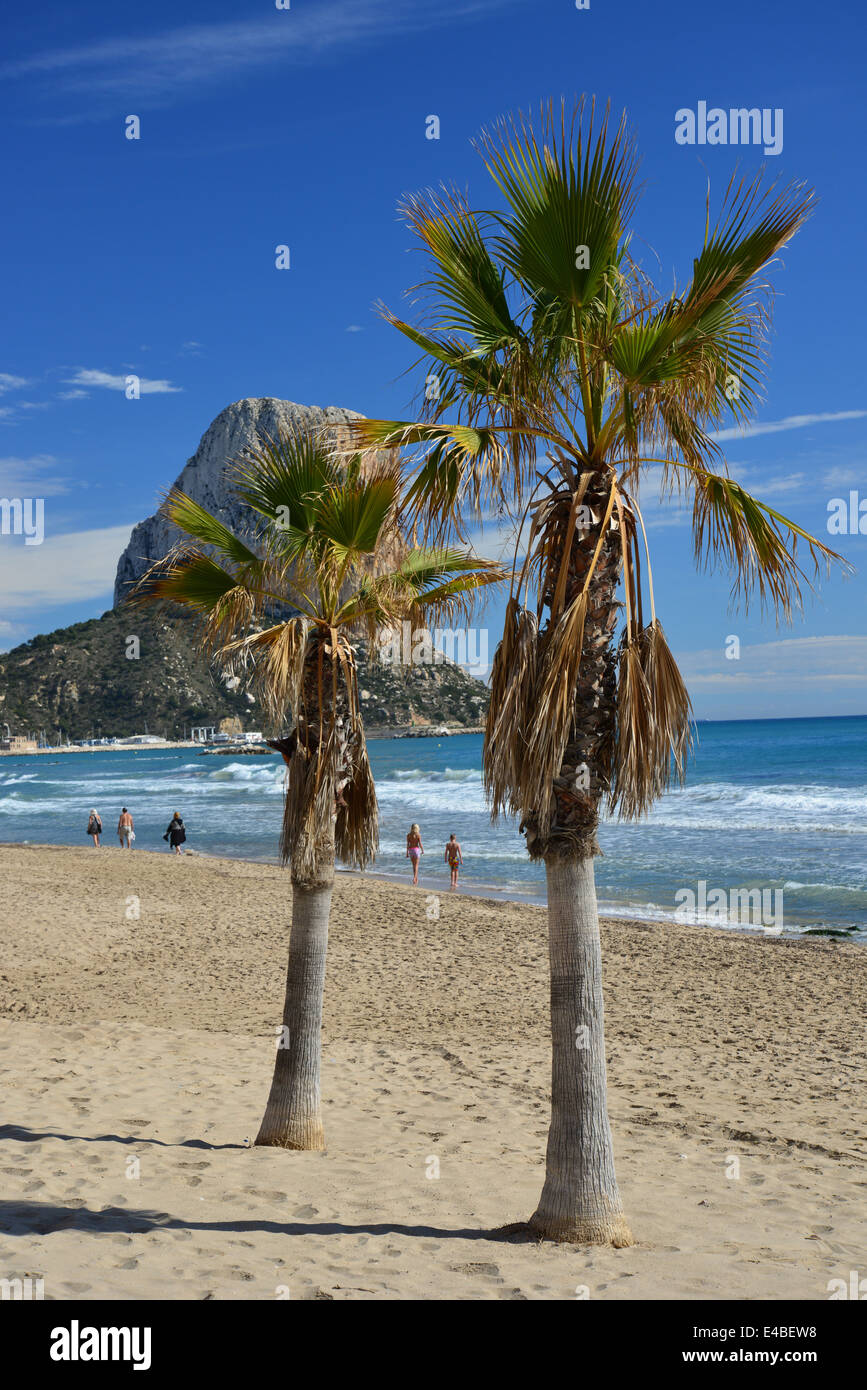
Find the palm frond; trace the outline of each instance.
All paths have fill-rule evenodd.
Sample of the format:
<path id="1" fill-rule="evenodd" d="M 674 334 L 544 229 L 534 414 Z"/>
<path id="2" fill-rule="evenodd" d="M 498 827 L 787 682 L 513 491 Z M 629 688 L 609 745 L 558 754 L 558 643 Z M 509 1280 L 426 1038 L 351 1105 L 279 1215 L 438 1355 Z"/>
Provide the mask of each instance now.
<path id="1" fill-rule="evenodd" d="M 225 561 L 240 567 L 256 567 L 260 562 L 260 557 L 227 527 L 201 505 L 177 488 L 171 488 L 162 506 L 163 514 L 188 537 L 201 544 L 209 546 Z"/>
<path id="2" fill-rule="evenodd" d="M 609 810 L 618 812 L 621 819 L 635 819 L 645 814 L 674 779 L 683 782 L 693 734 L 692 711 L 688 693 L 659 623 L 655 621 L 620 646 L 617 721 L 614 754 L 614 772 L 609 798 Z"/>
<path id="3" fill-rule="evenodd" d="M 546 633 L 537 675 L 533 717 L 526 736 L 527 757 L 520 784 L 525 809 L 534 808 L 539 833 L 544 837 L 550 828 L 555 806 L 553 783 L 560 772 L 575 713 L 575 693 L 583 650 L 584 630 L 589 597 L 584 589 L 570 602 Z"/>
<path id="4" fill-rule="evenodd" d="M 538 646 L 538 622 L 535 614 L 512 596 L 507 603 L 503 635 L 495 654 L 492 668 L 483 755 L 483 778 L 494 821 L 502 814 L 522 815 L 530 804 L 525 801 L 522 789 L 527 764 L 529 731 L 536 716 L 536 697 Z"/>
<path id="5" fill-rule="evenodd" d="M 338 799 L 335 838 L 337 852 L 342 861 L 363 870 L 375 860 L 379 837 L 378 805 L 373 776 L 369 761 L 361 718 L 357 722 L 357 745 L 354 751 L 352 776 L 342 791 L 342 797 Z"/>
<path id="6" fill-rule="evenodd" d="M 316 532 L 328 544 L 332 555 L 339 560 L 356 559 L 373 553 L 381 541 L 384 531 L 394 526 L 399 483 L 396 476 L 380 476 L 349 486 L 333 486 L 319 498 L 316 516 Z"/>
<path id="7" fill-rule="evenodd" d="M 809 585 L 812 581 L 797 560 L 798 540 L 806 544 L 815 577 L 819 574 L 821 560 L 837 562 L 846 569 L 851 568 L 846 560 L 787 517 L 755 498 L 731 478 L 693 470 L 691 479 L 694 492 L 693 524 L 696 561 L 708 569 L 724 564 L 734 570 L 732 600 L 741 599 L 746 610 L 753 595 L 757 592 L 762 608 L 770 604 L 778 615 L 790 620 L 793 607 L 803 607 L 802 582 Z"/>
<path id="8" fill-rule="evenodd" d="M 332 456 L 331 449 L 324 437 L 308 432 L 286 432 L 273 439 L 265 435 L 242 453 L 232 466 L 231 472 L 239 497 L 254 511 L 272 525 L 276 519 L 284 529 L 308 535 L 315 522 L 318 500 L 325 491 L 343 481 L 343 473 Z"/>
<path id="9" fill-rule="evenodd" d="M 438 194 L 414 195 L 402 201 L 401 212 L 429 254 L 434 267 L 433 276 L 422 286 L 436 297 L 438 331 L 466 335 L 482 353 L 489 353 L 508 343 L 522 340 L 521 330 L 510 312 L 503 269 L 492 258 L 478 215 L 471 211 L 464 196 L 453 190 L 444 189 Z"/>
<path id="10" fill-rule="evenodd" d="M 173 551 L 150 566 L 131 591 L 129 602 L 134 606 L 142 606 L 158 601 L 174 603 L 193 609 L 206 616 L 236 588 L 237 581 L 234 575 L 211 557 L 190 547 L 176 547 Z"/>
<path id="11" fill-rule="evenodd" d="M 478 141 L 487 167 L 505 197 L 509 211 L 498 218 L 503 232 L 494 244 L 502 265 L 537 299 L 544 295 L 550 297 L 545 327 L 552 337 L 571 330 L 570 316 L 591 313 L 605 285 L 610 268 L 617 263 L 619 244 L 634 205 L 637 166 L 634 145 L 623 117 L 612 139 L 608 140 L 609 110 L 604 112 L 595 130 L 595 104 L 580 104 L 567 120 L 565 101 L 557 108 L 553 102 L 541 108 L 538 136 L 530 120 L 522 115 L 502 121 Z M 588 255 L 578 254 L 586 246 Z"/>

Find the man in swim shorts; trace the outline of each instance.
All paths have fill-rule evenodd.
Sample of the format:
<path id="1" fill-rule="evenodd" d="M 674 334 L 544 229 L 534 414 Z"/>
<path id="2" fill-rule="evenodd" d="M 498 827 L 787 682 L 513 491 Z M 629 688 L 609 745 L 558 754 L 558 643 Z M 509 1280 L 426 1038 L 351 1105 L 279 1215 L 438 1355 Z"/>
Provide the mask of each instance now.
<path id="1" fill-rule="evenodd" d="M 451 880 L 450 891 L 457 890 L 459 867 L 462 863 L 462 857 L 461 848 L 453 832 L 445 847 L 445 861 L 449 864 L 451 872 Z"/>

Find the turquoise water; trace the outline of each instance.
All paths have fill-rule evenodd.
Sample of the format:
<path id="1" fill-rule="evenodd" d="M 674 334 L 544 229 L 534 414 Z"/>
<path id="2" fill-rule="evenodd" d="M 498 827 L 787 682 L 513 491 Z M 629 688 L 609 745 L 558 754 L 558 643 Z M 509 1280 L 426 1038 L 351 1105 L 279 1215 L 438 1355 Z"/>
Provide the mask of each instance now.
<path id="1" fill-rule="evenodd" d="M 764 925 L 783 923 L 785 932 L 815 929 L 854 930 L 857 939 L 867 940 L 867 717 L 855 718 L 701 723 L 686 788 L 667 794 L 642 824 L 604 823 L 599 836 L 603 854 L 596 867 L 600 903 L 609 914 L 708 921 L 737 928 L 759 923 L 729 908 L 727 920 L 713 915 L 713 894 L 766 889 Z M 141 750 L 0 759 L 0 841 L 86 845 L 87 813 L 95 806 L 112 832 L 123 804 L 135 817 L 138 848 L 166 849 L 160 837 L 176 808 L 186 821 L 189 847 L 201 853 L 276 861 L 284 766 L 279 758 L 202 757 L 190 750 Z M 369 746 L 380 802 L 382 839 L 376 873 L 409 876 L 404 837 L 412 820 L 420 824 L 425 851 L 420 878 L 434 892 L 449 885 L 442 852 L 450 831 L 458 834 L 465 860 L 460 882 L 466 891 L 540 900 L 544 894 L 544 870 L 528 861 L 515 825 L 506 821 L 490 826 L 481 783 L 481 735 L 462 735 L 444 739 L 372 740 Z"/>

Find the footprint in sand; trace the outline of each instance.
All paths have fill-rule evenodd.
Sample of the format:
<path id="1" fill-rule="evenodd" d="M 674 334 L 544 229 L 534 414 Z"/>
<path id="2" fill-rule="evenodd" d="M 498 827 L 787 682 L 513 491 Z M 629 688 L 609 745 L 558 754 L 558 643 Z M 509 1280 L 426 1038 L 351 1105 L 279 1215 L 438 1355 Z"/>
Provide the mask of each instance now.
<path id="1" fill-rule="evenodd" d="M 300 1207 L 292 1212 L 292 1215 L 300 1219 L 310 1219 L 318 1215 L 318 1209 L 309 1204 Z"/>
<path id="2" fill-rule="evenodd" d="M 450 1267 L 454 1272 L 481 1275 L 487 1278 L 491 1278 L 497 1283 L 501 1284 L 506 1281 L 500 1276 L 499 1268 L 493 1263 L 472 1262 L 466 1264 Z"/>

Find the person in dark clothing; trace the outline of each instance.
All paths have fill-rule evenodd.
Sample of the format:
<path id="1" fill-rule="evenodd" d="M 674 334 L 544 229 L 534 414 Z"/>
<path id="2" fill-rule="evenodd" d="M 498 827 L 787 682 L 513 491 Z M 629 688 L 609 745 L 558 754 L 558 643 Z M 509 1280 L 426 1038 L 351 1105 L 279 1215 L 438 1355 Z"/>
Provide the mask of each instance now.
<path id="1" fill-rule="evenodd" d="M 171 821 L 163 838 L 168 841 L 170 846 L 176 854 L 182 853 L 180 846 L 185 842 L 186 837 L 184 824 L 179 812 L 175 812 Z"/>

